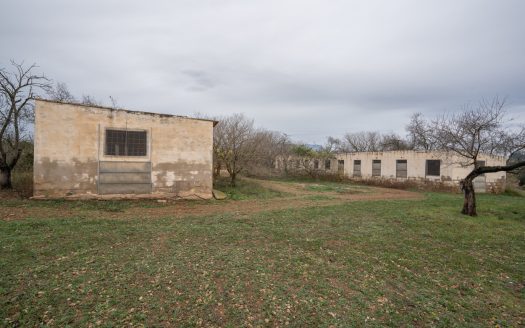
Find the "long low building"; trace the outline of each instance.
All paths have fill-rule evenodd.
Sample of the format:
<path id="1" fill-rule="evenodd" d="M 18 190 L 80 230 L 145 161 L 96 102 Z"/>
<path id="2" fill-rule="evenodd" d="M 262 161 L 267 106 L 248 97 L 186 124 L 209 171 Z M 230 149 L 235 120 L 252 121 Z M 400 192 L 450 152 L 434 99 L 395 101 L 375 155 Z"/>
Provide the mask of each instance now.
<path id="1" fill-rule="evenodd" d="M 457 155 L 443 152 L 403 151 L 389 151 L 385 152 L 361 152 L 340 154 L 336 156 L 338 162 L 342 167 L 344 176 L 369 179 L 373 178 L 406 179 L 439 181 L 456 185 L 472 171 L 473 165 L 465 166 L 461 163 L 466 161 Z M 476 190 L 480 192 L 490 191 L 496 193 L 505 189 L 506 172 L 498 172 L 485 174 L 476 178 L 474 182 Z M 479 156 L 478 161 L 481 166 L 488 166 L 505 165 L 507 160 L 503 157 L 483 154 Z"/>
<path id="2" fill-rule="evenodd" d="M 325 173 L 338 174 L 353 179 L 394 179 L 402 181 L 408 180 L 426 182 L 438 182 L 452 186 L 459 186 L 459 182 L 466 177 L 468 173 L 472 171 L 473 165 L 467 166 L 463 165 L 464 160 L 458 156 L 450 153 L 435 151 L 385 151 L 383 152 L 356 152 L 336 154 L 333 159 L 314 159 L 308 164 L 304 164 L 304 160 L 294 157 L 289 158 L 286 169 L 293 172 L 315 170 L 319 173 Z M 496 173 L 488 173 L 478 177 L 473 181 L 477 192 L 501 192 L 505 189 L 506 173 L 501 171 Z M 477 158 L 480 165 L 487 166 L 506 165 L 505 157 L 482 154 Z M 282 170 L 285 163 L 281 160 L 277 162 L 277 169 Z"/>

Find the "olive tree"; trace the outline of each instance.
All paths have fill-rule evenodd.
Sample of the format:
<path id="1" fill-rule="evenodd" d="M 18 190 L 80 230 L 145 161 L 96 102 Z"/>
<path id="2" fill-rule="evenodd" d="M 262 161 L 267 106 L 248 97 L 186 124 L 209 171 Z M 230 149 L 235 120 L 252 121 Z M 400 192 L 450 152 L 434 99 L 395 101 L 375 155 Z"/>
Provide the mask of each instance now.
<path id="1" fill-rule="evenodd" d="M 477 176 L 488 173 L 514 170 L 525 165 L 525 161 L 507 161 L 507 165 L 499 166 L 481 166 L 478 157 L 483 153 L 505 156 L 510 159 L 515 153 L 525 149 L 525 128 L 522 124 L 518 129 L 510 126 L 504 110 L 505 101 L 497 98 L 488 101 L 483 99 L 477 107 L 466 106 L 460 113 L 441 116 L 432 122 L 432 128 L 429 133 L 434 140 L 436 140 L 440 149 L 456 154 L 460 159 L 460 164 L 464 166 L 472 166 L 473 170 L 461 181 L 461 187 L 464 193 L 464 201 L 462 213 L 471 216 L 476 216 L 476 201 L 473 181 Z"/>

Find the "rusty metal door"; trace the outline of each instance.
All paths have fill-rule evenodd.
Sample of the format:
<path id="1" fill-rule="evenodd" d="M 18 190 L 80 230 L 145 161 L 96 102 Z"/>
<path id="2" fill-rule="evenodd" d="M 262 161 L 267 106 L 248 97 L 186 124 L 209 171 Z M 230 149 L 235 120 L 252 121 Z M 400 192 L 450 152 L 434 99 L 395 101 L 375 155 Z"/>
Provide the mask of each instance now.
<path id="1" fill-rule="evenodd" d="M 151 169 L 151 162 L 135 162 L 113 161 L 99 161 L 98 194 L 148 194 L 152 192 Z"/>

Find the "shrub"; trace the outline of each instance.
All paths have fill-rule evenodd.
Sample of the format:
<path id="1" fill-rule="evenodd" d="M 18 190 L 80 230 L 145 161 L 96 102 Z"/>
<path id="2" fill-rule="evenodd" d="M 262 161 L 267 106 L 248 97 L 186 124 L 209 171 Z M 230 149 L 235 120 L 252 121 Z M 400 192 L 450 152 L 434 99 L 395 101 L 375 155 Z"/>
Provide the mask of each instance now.
<path id="1" fill-rule="evenodd" d="M 33 171 L 18 170 L 14 170 L 12 174 L 12 182 L 14 191 L 20 196 L 24 198 L 30 198 L 33 194 Z"/>

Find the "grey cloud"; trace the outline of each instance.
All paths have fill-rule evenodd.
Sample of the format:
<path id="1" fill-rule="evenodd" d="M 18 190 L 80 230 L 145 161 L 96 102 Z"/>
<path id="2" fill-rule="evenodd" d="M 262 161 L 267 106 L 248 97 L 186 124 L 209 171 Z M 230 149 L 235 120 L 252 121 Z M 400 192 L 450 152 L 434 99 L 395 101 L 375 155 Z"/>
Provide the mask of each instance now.
<path id="1" fill-rule="evenodd" d="M 10 58 L 37 62 L 50 77 L 65 82 L 76 95 L 91 94 L 100 99 L 114 96 L 121 106 L 137 109 L 189 115 L 195 112 L 214 115 L 242 112 L 255 119 L 258 125 L 282 131 L 309 142 L 323 142 L 324 136 L 368 129 L 402 132 L 410 114 L 416 110 L 432 116 L 444 110 L 457 111 L 462 104 L 497 95 L 508 98 L 508 112 L 524 121 L 525 45 L 523 41 L 525 2 L 518 0 L 469 0 L 329 1 L 272 0 L 264 1 L 218 0 L 194 1 L 126 1 L 6 0 L 1 7 L 13 15 L 4 15 L 0 23 L 0 64 L 5 65 Z M 17 21 L 23 12 L 24 22 Z"/>
<path id="2" fill-rule="evenodd" d="M 198 92 L 201 91 L 205 91 L 215 86 L 215 84 L 211 79 L 206 72 L 198 70 L 185 69 L 187 70 L 182 70 L 181 73 L 191 78 L 193 81 L 192 85 L 189 88 L 189 90 Z"/>

